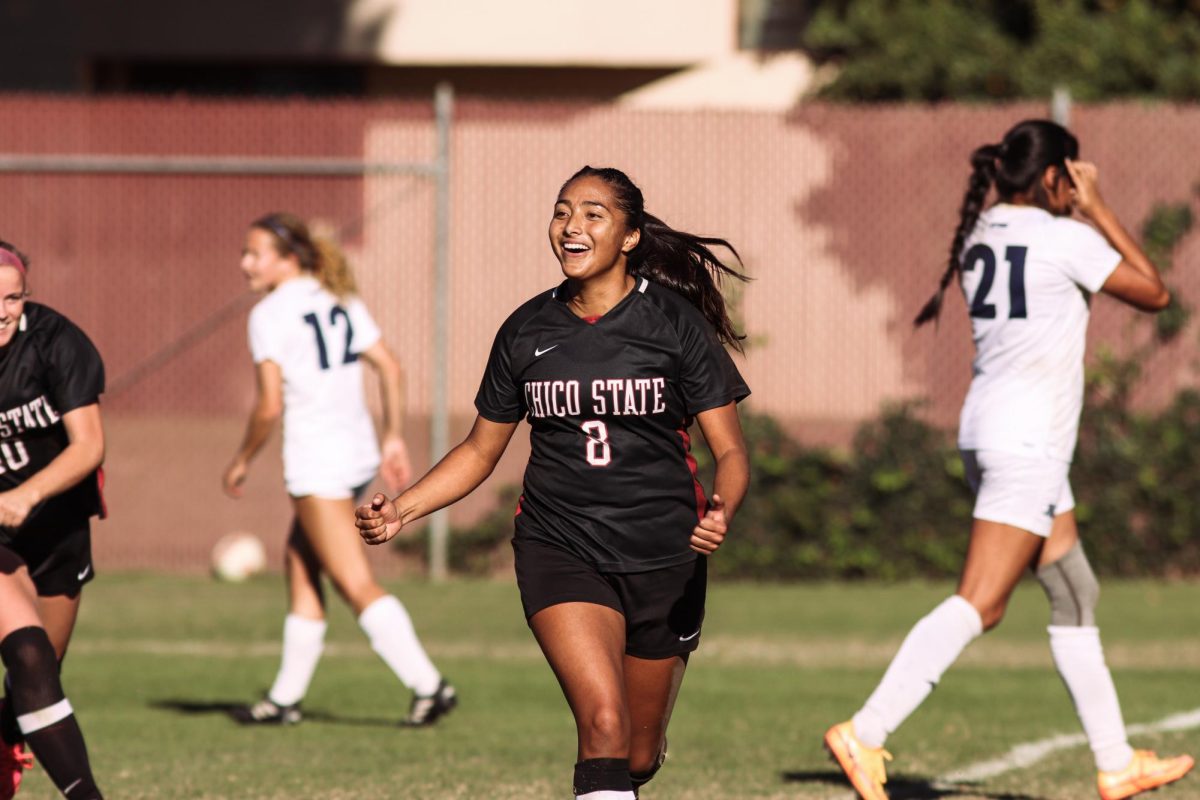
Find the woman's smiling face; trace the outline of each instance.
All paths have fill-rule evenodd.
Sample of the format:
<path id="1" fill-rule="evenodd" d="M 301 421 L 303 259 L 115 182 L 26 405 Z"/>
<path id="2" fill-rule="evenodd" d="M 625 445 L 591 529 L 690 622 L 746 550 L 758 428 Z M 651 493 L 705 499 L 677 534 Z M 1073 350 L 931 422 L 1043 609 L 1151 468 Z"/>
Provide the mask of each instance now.
<path id="1" fill-rule="evenodd" d="M 555 205 L 549 229 L 550 243 L 566 278 L 578 280 L 587 280 L 606 273 L 619 266 L 623 269 L 626 254 L 636 246 L 640 236 L 638 231 L 628 229 L 626 216 L 617 206 L 613 191 L 603 179 L 589 175 L 572 181 L 564 187 Z"/>

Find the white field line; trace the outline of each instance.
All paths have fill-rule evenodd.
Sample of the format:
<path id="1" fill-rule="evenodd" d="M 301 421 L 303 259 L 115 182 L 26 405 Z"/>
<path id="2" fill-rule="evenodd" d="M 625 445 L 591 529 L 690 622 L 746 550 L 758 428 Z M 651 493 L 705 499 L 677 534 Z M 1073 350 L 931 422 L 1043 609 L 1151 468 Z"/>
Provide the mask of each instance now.
<path id="1" fill-rule="evenodd" d="M 1012 770 L 1026 768 L 1040 761 L 1055 752 L 1087 744 L 1086 738 L 1082 733 L 1072 734 L 1061 734 L 1032 742 L 1017 745 L 1001 757 L 975 763 L 949 773 L 936 779 L 934 785 L 976 782 L 988 779 Z M 1138 735 L 1163 732 L 1188 730 L 1200 727 L 1200 708 L 1174 714 L 1152 723 L 1130 725 L 1125 729 L 1129 735 Z"/>
<path id="2" fill-rule="evenodd" d="M 249 642 L 234 642 L 204 639 L 198 640 L 155 640 L 89 639 L 85 638 L 71 644 L 72 652 L 84 654 L 132 654 L 175 657 L 201 657 L 225 659 L 235 659 L 249 657 L 278 657 L 281 647 L 279 640 Z M 529 661 L 542 658 L 536 644 L 460 642 L 436 642 L 426 644 L 431 655 L 444 658 L 487 659 L 510 661 Z M 377 659 L 364 638 L 361 642 L 336 642 L 325 644 L 322 657 Z"/>
<path id="3" fill-rule="evenodd" d="M 1056 752 L 1088 744 L 1086 738 L 1082 733 L 1070 734 L 1059 734 L 1039 740 L 1016 745 L 1007 753 L 997 758 L 974 763 L 935 778 L 931 783 L 933 788 L 944 791 L 960 788 L 964 784 L 978 783 L 1011 771 L 1030 767 Z M 1137 735 L 1188 730 L 1200 727 L 1200 708 L 1171 715 L 1154 722 L 1126 726 L 1128 735 Z M 836 800 L 857 800 L 859 794 L 852 792 L 844 795 L 839 794 Z"/>
<path id="4" fill-rule="evenodd" d="M 861 668 L 886 667 L 901 642 L 834 639 L 830 638 L 772 639 L 714 634 L 704 639 L 695 663 L 812 668 Z M 280 640 L 234 641 L 215 639 L 127 639 L 81 637 L 72 643 L 72 651 L 83 653 L 113 653 L 225 658 L 279 655 Z M 1172 642 L 1153 641 L 1127 645 L 1110 645 L 1104 649 L 1109 668 L 1136 667 L 1140 669 L 1200 669 L 1200 641 Z M 1054 668 L 1045 642 L 998 642 L 993 646 L 984 640 L 966 651 L 957 663 L 961 667 Z M 538 661 L 543 657 L 531 637 L 523 641 L 493 641 L 428 639 L 424 644 L 432 656 L 444 658 L 485 658 L 512 661 Z M 333 657 L 374 658 L 364 639 L 326 643 L 325 655 Z"/>

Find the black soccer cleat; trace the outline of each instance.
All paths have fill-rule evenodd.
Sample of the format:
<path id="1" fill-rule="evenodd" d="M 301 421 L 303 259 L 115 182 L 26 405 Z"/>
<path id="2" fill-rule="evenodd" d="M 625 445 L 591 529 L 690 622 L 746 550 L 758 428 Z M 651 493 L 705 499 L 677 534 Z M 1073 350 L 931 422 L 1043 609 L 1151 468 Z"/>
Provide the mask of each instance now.
<path id="1" fill-rule="evenodd" d="M 285 706 L 281 706 L 265 697 L 252 705 L 238 706 L 232 709 L 231 713 L 234 719 L 241 724 L 254 725 L 292 725 L 300 722 L 302 718 L 299 703 Z"/>
<path id="2" fill-rule="evenodd" d="M 402 720 L 401 725 L 409 727 L 422 727 L 431 725 L 457 706 L 458 701 L 454 687 L 442 678 L 434 693 L 429 696 L 414 696 L 412 702 L 408 716 Z"/>

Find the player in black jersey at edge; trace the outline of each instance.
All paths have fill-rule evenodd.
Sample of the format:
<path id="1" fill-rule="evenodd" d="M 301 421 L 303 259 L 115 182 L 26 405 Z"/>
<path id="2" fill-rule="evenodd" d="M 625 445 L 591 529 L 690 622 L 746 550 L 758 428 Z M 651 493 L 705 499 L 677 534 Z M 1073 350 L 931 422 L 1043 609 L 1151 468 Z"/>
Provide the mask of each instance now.
<path id="1" fill-rule="evenodd" d="M 679 232 L 645 212 L 641 192 L 620 170 L 585 167 L 564 183 L 555 204 L 548 237 L 567 280 L 520 306 L 499 329 L 476 400 L 478 415 L 470 434 L 414 486 L 391 502 L 381 493 L 355 513 L 361 534 L 370 544 L 388 541 L 406 524 L 464 497 L 491 473 L 522 417 L 530 422 L 532 449 L 515 518 L 516 573 L 525 614 L 574 714 L 579 737 L 573 789 L 579 798 L 632 798 L 660 767 L 666 751 L 666 729 L 689 653 L 698 646 L 704 611 L 707 557 L 719 548 L 748 485 L 749 465 L 735 404 L 750 393 L 723 345 L 741 349 L 718 287 L 721 277 L 743 277 L 720 263 L 709 246 L 732 248 L 726 241 Z M 687 430 L 697 420 L 717 464 L 711 502 L 697 481 Z"/>
<path id="2" fill-rule="evenodd" d="M 72 800 L 101 798 L 93 778 L 83 737 L 60 682 L 59 670 L 76 618 L 83 585 L 93 577 L 90 549 L 90 517 L 102 510 L 97 474 L 104 455 L 104 436 L 98 402 L 104 383 L 103 364 L 95 348 L 78 326 L 48 307 L 27 301 L 28 259 L 13 246 L 0 240 L 0 657 L 6 670 L 5 697 L 0 715 L 0 800 L 13 797 L 32 758 L 24 749 L 27 743 L 57 788 Z"/>

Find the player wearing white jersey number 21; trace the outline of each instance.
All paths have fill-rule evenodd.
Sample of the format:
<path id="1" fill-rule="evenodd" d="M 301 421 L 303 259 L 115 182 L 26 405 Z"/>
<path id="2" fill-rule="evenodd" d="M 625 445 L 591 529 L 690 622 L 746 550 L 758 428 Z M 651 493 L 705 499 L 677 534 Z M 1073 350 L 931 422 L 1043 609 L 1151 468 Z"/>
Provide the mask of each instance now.
<path id="1" fill-rule="evenodd" d="M 293 724 L 301 719 L 299 704 L 309 686 L 322 651 L 326 627 L 322 574 L 328 574 L 335 588 L 354 611 L 373 648 L 414 695 L 405 723 L 427 725 L 454 707 L 457 697 L 424 652 L 405 607 L 374 580 L 361 543 L 348 523 L 355 500 L 379 470 L 387 484 L 397 490 L 409 480 L 410 468 L 402 433 L 403 373 L 363 303 L 355 295 L 355 285 L 344 256 L 331 241 L 312 236 L 305 222 L 290 214 L 274 213 L 254 221 L 247 234 L 241 265 L 252 289 L 267 293 L 249 315 L 249 341 L 257 373 L 258 394 L 243 441 L 223 478 L 227 493 L 238 498 L 250 461 L 265 443 L 281 413 L 283 420 L 284 480 L 296 514 L 285 550 L 290 609 L 284 624 L 282 661 L 276 678 L 264 700 L 237 710 L 236 717 L 244 723 Z M 382 463 L 373 423 L 364 398 L 362 362 L 379 372 L 384 418 Z"/>
<path id="2" fill-rule="evenodd" d="M 1083 355 L 1092 293 L 1103 292 L 1144 311 L 1160 311 L 1170 299 L 1156 269 L 1100 196 L 1095 165 L 1078 160 L 1078 140 L 1064 128 L 1050 121 L 1030 120 L 1011 128 L 1000 144 L 982 146 L 971 155 L 972 174 L 939 290 L 916 319 L 918 325 L 938 316 L 944 292 L 955 275 L 961 280 L 976 348 L 972 381 L 960 417 L 959 446 L 976 501 L 967 556 L 956 593 L 919 621 L 909 633 L 874 692 L 854 717 L 827 730 L 824 742 L 861 796 L 870 800 L 886 798 L 883 742 L 922 702 L 970 641 L 999 623 L 1013 589 L 1026 569 L 1033 569 L 1051 604 L 1049 634 L 1054 663 L 1069 691 L 1095 758 L 1101 800 L 1120 800 L 1182 778 L 1194 765 L 1189 755 L 1164 759 L 1129 745 L 1116 693 L 1103 653 L 1094 614 L 1099 588 L 1079 540 L 1068 476 L 1083 399 Z M 999 202 L 983 211 L 984 200 L 994 185 Z M 1071 218 L 1073 210 L 1092 225 Z"/>

